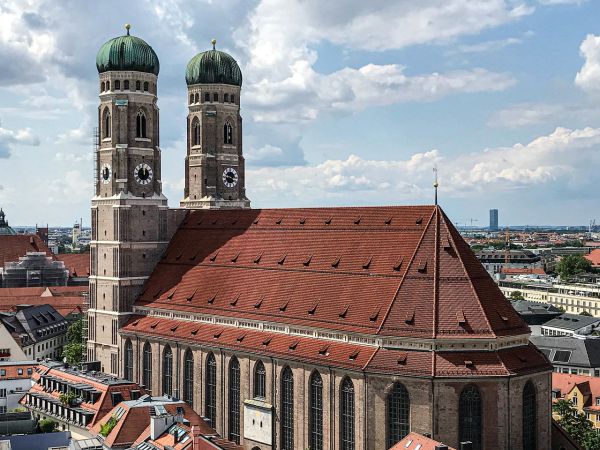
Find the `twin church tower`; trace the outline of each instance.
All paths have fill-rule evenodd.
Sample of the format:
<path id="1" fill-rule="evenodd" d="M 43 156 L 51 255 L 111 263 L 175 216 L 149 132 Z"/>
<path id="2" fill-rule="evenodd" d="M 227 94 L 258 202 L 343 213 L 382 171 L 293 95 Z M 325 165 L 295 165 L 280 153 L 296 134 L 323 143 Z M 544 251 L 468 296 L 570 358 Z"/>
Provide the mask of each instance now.
<path id="1" fill-rule="evenodd" d="M 248 208 L 250 203 L 245 194 L 244 163 L 242 152 L 242 120 L 240 114 L 240 95 L 242 76 L 238 63 L 228 54 L 215 49 L 216 41 L 212 41 L 213 49 L 198 54 L 188 63 L 185 75 L 188 88 L 187 151 L 185 162 L 185 190 L 180 209 L 169 209 L 162 191 L 159 110 L 157 103 L 157 82 L 160 65 L 156 53 L 144 40 L 131 35 L 128 24 L 126 35 L 111 39 L 102 46 L 97 54 L 96 63 L 99 74 L 100 102 L 98 113 L 99 144 L 95 156 L 95 194 L 92 200 L 92 229 L 90 295 L 87 356 L 89 361 L 100 360 L 104 372 L 119 374 L 119 329 L 128 319 L 135 300 L 185 214 L 185 209 L 234 208 Z"/>

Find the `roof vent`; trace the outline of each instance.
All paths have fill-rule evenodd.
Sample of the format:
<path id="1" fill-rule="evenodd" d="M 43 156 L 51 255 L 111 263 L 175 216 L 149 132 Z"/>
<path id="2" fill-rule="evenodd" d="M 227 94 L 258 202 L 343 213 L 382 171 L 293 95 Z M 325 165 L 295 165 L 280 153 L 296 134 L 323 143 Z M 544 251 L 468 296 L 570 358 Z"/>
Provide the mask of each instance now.
<path id="1" fill-rule="evenodd" d="M 155 329 L 157 326 L 159 322 L 157 321 L 150 325 L 150 328 Z"/>
<path id="2" fill-rule="evenodd" d="M 361 221 L 362 216 L 360 216 L 354 220 L 354 224 L 357 225 L 359 225 Z"/>
<path id="3" fill-rule="evenodd" d="M 330 345 L 328 344 L 319 349 L 319 355 L 324 356 L 328 356 L 329 354 L 328 350 L 329 350 Z"/>
<path id="4" fill-rule="evenodd" d="M 238 259 L 240 255 L 240 252 L 238 252 L 231 258 L 231 262 L 233 263 L 237 262 Z"/>
<path id="5" fill-rule="evenodd" d="M 253 305 L 255 309 L 259 309 L 261 306 L 264 299 L 264 297 L 262 297 Z"/>
<path id="6" fill-rule="evenodd" d="M 474 369 L 474 365 L 473 361 L 469 360 L 465 360 L 464 363 L 465 367 L 472 369 Z"/>
<path id="7" fill-rule="evenodd" d="M 219 253 L 219 251 L 217 251 L 208 259 L 212 262 L 214 262 L 216 259 Z"/>
<path id="8" fill-rule="evenodd" d="M 325 219 L 325 223 L 326 225 L 330 225 L 332 221 L 332 217 L 329 217 Z"/>
<path id="9" fill-rule="evenodd" d="M 236 295 L 230 302 L 231 307 L 232 306 L 236 306 L 240 297 L 240 294 Z"/>
<path id="10" fill-rule="evenodd" d="M 380 311 L 381 308 L 378 308 L 370 315 L 369 320 L 372 322 L 376 321 L 379 315 Z"/>
<path id="11" fill-rule="evenodd" d="M 317 302 L 308 310 L 308 314 L 310 315 L 314 315 L 317 309 L 319 303 Z"/>
<path id="12" fill-rule="evenodd" d="M 289 301 L 286 301 L 286 302 L 282 304 L 279 308 L 279 310 L 283 312 L 286 311 L 287 307 L 288 307 Z"/>
<path id="13" fill-rule="evenodd" d="M 186 296 L 186 301 L 191 301 L 194 297 L 197 291 L 197 289 L 194 289 L 191 293 Z"/>
<path id="14" fill-rule="evenodd" d="M 349 309 L 349 305 L 346 305 L 344 309 L 339 312 L 338 316 L 341 318 L 345 318 L 347 314 Z"/>
<path id="15" fill-rule="evenodd" d="M 167 299 L 171 300 L 173 297 L 177 289 L 178 288 L 174 288 L 167 296 Z"/>
<path id="16" fill-rule="evenodd" d="M 403 263 L 404 259 L 404 257 L 400 257 L 394 265 L 393 268 L 394 271 L 399 271 Z"/>
<path id="17" fill-rule="evenodd" d="M 244 333 L 240 335 L 236 338 L 237 342 L 241 342 L 245 339 L 246 335 L 246 333 Z"/>
<path id="18" fill-rule="evenodd" d="M 415 310 L 413 309 L 414 310 L 410 311 L 406 314 L 405 321 L 406 324 L 414 324 L 415 314 Z"/>
<path id="19" fill-rule="evenodd" d="M 333 268 L 337 268 L 339 266 L 341 259 L 341 257 L 337 257 L 332 263 L 331 265 Z"/>
<path id="20" fill-rule="evenodd" d="M 292 342 L 289 346 L 289 350 L 296 350 L 297 347 L 299 342 L 300 341 L 296 340 Z"/>
<path id="21" fill-rule="evenodd" d="M 262 257 L 263 253 L 263 252 L 259 253 L 253 260 L 253 261 L 256 265 L 257 264 L 259 263 Z"/>
<path id="22" fill-rule="evenodd" d="M 280 225 L 282 222 L 283 218 L 278 218 L 275 223 L 278 225 Z"/>
<path id="23" fill-rule="evenodd" d="M 264 340 L 263 339 L 262 345 L 264 346 L 268 346 L 270 343 L 272 339 L 270 336 L 269 338 L 268 338 Z"/>
<path id="24" fill-rule="evenodd" d="M 384 221 L 386 225 L 390 225 L 392 221 L 392 217 L 388 217 L 388 218 L 384 220 L 386 221 Z"/>
<path id="25" fill-rule="evenodd" d="M 216 339 L 220 338 L 221 334 L 222 336 L 223 330 L 221 330 L 213 334 L 213 338 Z"/>
<path id="26" fill-rule="evenodd" d="M 370 266 L 372 261 L 372 257 L 370 257 L 363 263 L 362 268 L 366 270 L 367 268 L 368 270 Z"/>
<path id="27" fill-rule="evenodd" d="M 356 350 L 354 352 L 349 355 L 349 360 L 353 361 L 356 360 L 359 354 L 359 352 L 360 351 Z"/>
<path id="28" fill-rule="evenodd" d="M 285 261 L 287 254 L 285 254 L 281 256 L 277 262 L 279 265 L 283 265 L 283 264 Z"/>
<path id="29" fill-rule="evenodd" d="M 309 255 L 311 256 L 307 256 L 309 257 L 303 261 L 303 265 L 305 266 L 309 266 L 310 263 L 312 259 L 312 255 Z"/>
<path id="30" fill-rule="evenodd" d="M 213 304 L 216 299 L 217 295 L 217 293 L 214 293 L 216 294 L 212 294 L 214 295 L 208 299 L 208 304 Z"/>
<path id="31" fill-rule="evenodd" d="M 424 217 L 420 216 L 416 219 L 416 222 L 414 222 L 418 225 L 422 224 L 423 220 L 423 218 Z"/>
<path id="32" fill-rule="evenodd" d="M 464 312 L 462 309 L 457 312 L 457 321 L 459 325 L 465 325 L 467 321 L 464 314 Z"/>
<path id="33" fill-rule="evenodd" d="M 178 325 L 176 325 L 170 328 L 171 333 L 172 332 L 174 332 L 178 329 Z"/>
<path id="34" fill-rule="evenodd" d="M 258 217 L 253 221 L 253 225 L 254 223 L 255 225 L 259 223 L 259 218 Z"/>
<path id="35" fill-rule="evenodd" d="M 420 260 L 418 267 L 417 268 L 418 271 L 422 273 L 426 273 L 427 269 L 427 258 Z"/>
<path id="36" fill-rule="evenodd" d="M 191 335 L 195 335 L 193 336 L 197 335 L 197 334 L 199 330 L 199 328 L 197 328 L 191 331 Z"/>
<path id="37" fill-rule="evenodd" d="M 304 225 L 306 221 L 306 217 L 302 217 L 299 221 L 300 224 L 303 225 Z"/>
<path id="38" fill-rule="evenodd" d="M 444 236 L 442 239 L 442 244 L 444 249 L 447 250 L 452 249 L 452 245 L 451 244 L 448 236 Z"/>
<path id="39" fill-rule="evenodd" d="M 397 364 L 401 365 L 405 365 L 407 360 L 407 353 L 401 353 L 398 355 Z"/>

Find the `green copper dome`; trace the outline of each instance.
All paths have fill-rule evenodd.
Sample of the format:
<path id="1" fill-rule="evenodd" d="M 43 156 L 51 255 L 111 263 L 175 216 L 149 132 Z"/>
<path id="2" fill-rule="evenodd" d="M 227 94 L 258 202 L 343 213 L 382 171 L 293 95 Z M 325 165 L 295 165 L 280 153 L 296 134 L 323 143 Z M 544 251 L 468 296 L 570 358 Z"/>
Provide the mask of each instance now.
<path id="1" fill-rule="evenodd" d="M 193 57 L 189 62 L 186 69 L 186 81 L 187 85 L 200 84 L 211 84 L 216 83 L 234 85 L 242 87 L 242 73 L 235 59 L 227 53 L 215 50 L 215 45 L 216 41 L 213 38 L 213 49 L 208 51 L 202 52 Z"/>
<path id="2" fill-rule="evenodd" d="M 115 70 L 116 71 L 136 71 L 150 73 L 158 75 L 160 67 L 158 58 L 152 47 L 143 40 L 129 34 L 130 25 L 126 25 L 127 33 L 125 36 L 116 37 L 103 44 L 98 53 L 96 59 L 96 65 L 99 73 Z"/>

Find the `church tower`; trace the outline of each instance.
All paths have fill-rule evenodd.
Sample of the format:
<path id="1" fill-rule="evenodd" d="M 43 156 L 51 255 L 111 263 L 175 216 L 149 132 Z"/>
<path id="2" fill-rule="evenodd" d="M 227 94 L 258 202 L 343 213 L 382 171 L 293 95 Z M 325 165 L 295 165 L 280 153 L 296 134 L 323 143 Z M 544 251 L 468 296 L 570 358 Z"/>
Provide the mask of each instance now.
<path id="1" fill-rule="evenodd" d="M 96 178 L 95 183 L 95 195 L 92 200 L 92 233 L 91 250 L 90 305 L 88 312 L 88 338 L 87 355 L 88 361 L 100 361 L 102 371 L 116 375 L 120 375 L 118 331 L 131 314 L 133 303 L 168 243 L 167 220 L 168 213 L 167 200 L 162 194 L 161 179 L 161 153 L 159 145 L 159 110 L 157 106 L 157 78 L 159 71 L 159 61 L 152 47 L 140 38 L 131 35 L 127 24 L 126 35 L 109 40 L 99 50 L 96 61 L 99 77 L 100 104 L 98 110 L 99 141 L 95 155 Z"/>
<path id="2" fill-rule="evenodd" d="M 213 49 L 194 56 L 187 65 L 186 80 L 188 87 L 187 151 L 185 163 L 185 193 L 180 207 L 191 209 L 216 209 L 249 208 L 251 203 L 246 197 L 244 160 L 242 152 L 242 119 L 240 115 L 240 94 L 242 82 L 241 70 L 233 57 L 215 49 L 216 40 L 212 40 Z"/>

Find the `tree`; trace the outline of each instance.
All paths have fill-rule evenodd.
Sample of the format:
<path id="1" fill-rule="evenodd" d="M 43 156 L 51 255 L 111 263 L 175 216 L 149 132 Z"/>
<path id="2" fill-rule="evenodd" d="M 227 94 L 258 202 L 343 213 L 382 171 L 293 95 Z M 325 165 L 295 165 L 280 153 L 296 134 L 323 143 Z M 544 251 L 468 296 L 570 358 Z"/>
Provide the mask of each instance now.
<path id="1" fill-rule="evenodd" d="M 566 280 L 570 278 L 579 273 L 590 271 L 592 270 L 592 266 L 591 262 L 581 255 L 569 255 L 563 257 L 558 263 L 556 267 L 556 271 L 560 276 L 562 280 Z"/>
<path id="2" fill-rule="evenodd" d="M 552 405 L 552 409 L 554 413 L 560 416 L 557 422 L 573 439 L 587 450 L 591 450 L 593 449 L 585 444 L 592 439 L 591 435 L 596 433 L 593 428 L 592 422 L 587 419 L 584 413 L 581 413 L 577 411 L 569 400 L 561 399 Z"/>
<path id="3" fill-rule="evenodd" d="M 592 317 L 592 314 L 585 310 L 584 310 L 579 313 L 579 314 L 583 316 L 587 316 Z"/>
<path id="4" fill-rule="evenodd" d="M 45 433 L 55 432 L 58 427 L 58 423 L 55 421 L 51 419 L 43 419 L 38 422 L 38 426 L 40 430 L 40 432 Z"/>
<path id="5" fill-rule="evenodd" d="M 67 331 L 67 339 L 68 343 L 63 347 L 63 356 L 69 364 L 78 364 L 83 361 L 84 351 L 82 331 L 83 323 L 83 319 L 81 318 L 71 324 Z"/>
<path id="6" fill-rule="evenodd" d="M 524 300 L 524 298 L 521 292 L 519 291 L 513 291 L 512 293 L 511 291 L 510 298 L 512 300 Z"/>

